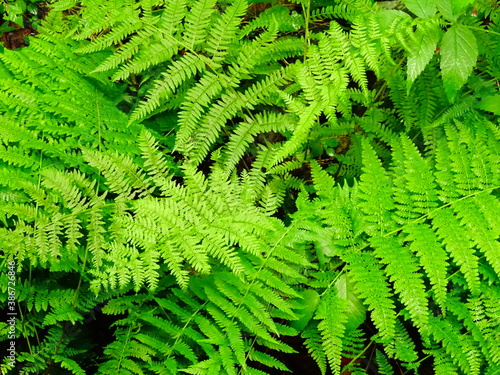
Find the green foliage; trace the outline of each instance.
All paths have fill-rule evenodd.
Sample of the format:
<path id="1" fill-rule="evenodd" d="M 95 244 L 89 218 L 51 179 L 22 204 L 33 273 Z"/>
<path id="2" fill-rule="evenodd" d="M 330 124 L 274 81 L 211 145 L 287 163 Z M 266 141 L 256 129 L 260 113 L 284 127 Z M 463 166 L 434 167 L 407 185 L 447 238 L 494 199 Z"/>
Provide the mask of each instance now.
<path id="1" fill-rule="evenodd" d="M 28 19 L 31 24 L 37 24 L 39 21 L 38 17 L 39 7 L 43 5 L 43 2 L 38 0 L 22 0 L 6 1 L 4 0 L 0 2 L 0 14 L 2 17 L 3 23 L 0 27 L 1 33 L 13 30 L 15 30 L 15 28 L 9 25 L 11 23 L 21 27 L 25 27 L 25 18 Z"/>
<path id="2" fill-rule="evenodd" d="M 482 176 L 467 169 L 473 163 L 472 159 L 481 159 L 486 167 L 491 158 L 498 160 L 498 155 L 483 148 L 484 152 L 474 153 L 464 148 L 464 144 L 480 145 L 484 140 L 497 137 L 488 128 L 488 122 L 474 122 L 470 117 L 468 131 L 464 131 L 463 124 L 445 126 L 445 137 L 435 156 L 424 158 L 405 135 L 393 143 L 393 157 L 391 169 L 385 171 L 368 141 L 364 142 L 363 161 L 364 167 L 360 183 L 350 188 L 323 188 L 329 177 L 316 167 L 312 169 L 314 182 L 319 195 L 311 202 L 303 202 L 293 218 L 306 221 L 300 227 L 307 228 L 307 222 L 321 220 L 323 228 L 333 235 L 328 245 L 331 249 L 322 252 L 346 262 L 346 267 L 342 272 L 354 281 L 356 291 L 371 311 L 371 318 L 379 331 L 376 340 L 386 345 L 387 354 L 410 363 L 407 346 L 397 346 L 397 332 L 406 320 L 417 328 L 425 345 L 442 345 L 454 363 L 465 373 L 482 373 L 482 368 L 497 368 L 496 360 L 489 361 L 491 353 L 484 332 L 468 335 L 459 334 L 467 316 L 475 313 L 467 307 L 469 299 L 482 298 L 484 287 L 490 288 L 490 279 L 484 270 L 489 269 L 498 275 L 498 231 L 491 219 L 499 198 L 494 194 L 499 185 L 498 174 L 491 170 Z M 444 166 L 439 161 L 453 149 L 461 147 L 460 163 L 453 169 L 448 162 Z M 461 335 L 459 341 L 467 340 L 468 344 L 453 347 L 443 330 L 443 317 L 447 317 L 450 335 Z M 489 354 L 485 357 L 477 355 L 474 369 L 471 364 L 470 354 L 474 349 Z M 322 232 L 315 232 L 310 239 L 319 243 Z M 401 305 L 397 309 L 393 302 L 395 296 Z M 483 202 L 497 202 L 488 208 Z M 459 181 L 468 182 L 465 190 Z M 458 307 L 462 312 L 455 316 Z M 349 214 L 341 219 L 344 211 Z M 353 207 L 351 200 L 358 202 Z M 339 226 L 339 219 L 345 222 Z M 430 283 L 426 287 L 424 279 Z"/>
<path id="3" fill-rule="evenodd" d="M 430 361 L 436 374 L 490 375 L 500 371 L 499 328 L 500 227 L 498 223 L 500 175 L 498 84 L 500 77 L 500 9 L 491 0 L 374 2 L 370 0 L 271 2 L 196 0 L 93 1 L 56 0 L 28 47 L 0 54 L 0 264 L 16 261 L 17 369 L 3 361 L 2 373 L 141 374 L 276 374 L 296 371 L 285 358 L 295 351 L 287 337 L 299 339 L 322 374 L 362 373 L 376 365 L 380 374 L 393 374 L 397 368 L 415 375 Z M 2 272 L 1 302 L 8 302 L 7 273 Z M 92 336 L 92 324 L 100 324 L 102 338 Z M 8 337 L 8 324 L 0 325 L 2 340 Z"/>
<path id="4" fill-rule="evenodd" d="M 462 25 L 454 25 L 444 33 L 441 47 L 442 51 L 441 68 L 446 91 L 449 98 L 453 99 L 457 90 L 465 83 L 473 68 L 476 63 L 478 53 L 476 40 L 473 33 L 466 27 Z"/>

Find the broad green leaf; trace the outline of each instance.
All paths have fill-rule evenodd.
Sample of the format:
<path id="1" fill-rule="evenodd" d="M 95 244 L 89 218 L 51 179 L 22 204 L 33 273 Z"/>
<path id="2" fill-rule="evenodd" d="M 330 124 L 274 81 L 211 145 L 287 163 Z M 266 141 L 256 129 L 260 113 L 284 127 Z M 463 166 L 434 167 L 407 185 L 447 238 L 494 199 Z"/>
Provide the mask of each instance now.
<path id="1" fill-rule="evenodd" d="M 452 0 L 436 0 L 436 4 L 437 8 L 439 11 L 443 16 L 443 17 L 449 21 L 455 21 L 456 17 L 454 16 L 452 4 Z"/>
<path id="2" fill-rule="evenodd" d="M 0 34 L 14 30 L 15 30 L 15 28 L 9 25 L 9 21 L 5 21 L 0 27 Z M 4 50 L 0 51 L 0 52 L 4 52 L 2 51 Z"/>
<path id="3" fill-rule="evenodd" d="M 16 0 L 18 1 L 11 2 L 10 1 L 7 11 L 10 15 L 22 15 L 26 9 L 26 4 L 24 0 Z"/>
<path id="4" fill-rule="evenodd" d="M 377 12 L 375 16 L 381 32 L 384 33 L 388 30 L 396 19 L 409 18 L 411 19 L 411 17 L 408 13 L 398 10 L 382 10 L 384 11 Z"/>
<path id="5" fill-rule="evenodd" d="M 26 9 L 26 4 L 24 0 L 16 0 L 18 1 L 10 2 L 6 8 L 7 15 L 3 15 L 5 20 L 9 20 L 18 25 L 24 28 L 23 15 Z"/>
<path id="6" fill-rule="evenodd" d="M 446 32 L 442 40 L 441 47 L 441 68 L 444 87 L 449 100 L 453 101 L 457 92 L 465 83 L 476 63 L 478 51 L 475 35 L 465 26 L 461 25 L 454 25 Z"/>
<path id="7" fill-rule="evenodd" d="M 300 307 L 294 311 L 296 315 L 300 317 L 299 319 L 290 323 L 290 326 L 300 332 L 304 330 L 310 320 L 313 316 L 320 300 L 320 298 L 317 292 L 311 289 L 306 289 L 300 293 L 303 300 L 300 303 Z"/>
<path id="8" fill-rule="evenodd" d="M 424 69 L 432 58 L 435 52 L 436 47 L 440 34 L 440 27 L 434 22 L 431 27 L 424 25 L 419 25 L 412 38 L 413 40 L 411 45 L 413 49 L 409 51 L 410 55 L 408 59 L 407 69 L 408 79 L 408 91 L 415 79 L 416 79 Z"/>
<path id="9" fill-rule="evenodd" d="M 498 95 L 491 96 L 485 97 L 487 98 L 482 98 L 480 103 L 479 103 L 478 107 L 486 111 L 492 112 L 497 115 L 500 115 L 500 94 L 496 94 Z"/>
<path id="10" fill-rule="evenodd" d="M 436 9 L 435 0 L 403 0 L 403 2 L 408 9 L 413 13 L 420 18 L 429 18 L 433 17 L 436 13 Z"/>
<path id="11" fill-rule="evenodd" d="M 335 289 L 336 287 L 338 297 L 342 298 L 347 301 L 348 305 L 348 320 L 346 324 L 346 330 L 353 330 L 357 328 L 365 321 L 366 315 L 366 308 L 354 292 L 354 288 L 352 284 L 346 276 L 347 275 L 342 275 L 335 284 Z"/>
<path id="12" fill-rule="evenodd" d="M 454 14 L 457 15 L 462 11 L 463 11 L 465 7 L 467 7 L 471 2 L 472 4 L 473 0 L 453 0 L 452 3 L 452 9 Z"/>
<path id="13" fill-rule="evenodd" d="M 395 9 L 399 6 L 400 2 L 396 0 L 392 0 L 394 1 L 381 1 L 377 2 L 378 6 L 384 9 L 391 10 Z"/>

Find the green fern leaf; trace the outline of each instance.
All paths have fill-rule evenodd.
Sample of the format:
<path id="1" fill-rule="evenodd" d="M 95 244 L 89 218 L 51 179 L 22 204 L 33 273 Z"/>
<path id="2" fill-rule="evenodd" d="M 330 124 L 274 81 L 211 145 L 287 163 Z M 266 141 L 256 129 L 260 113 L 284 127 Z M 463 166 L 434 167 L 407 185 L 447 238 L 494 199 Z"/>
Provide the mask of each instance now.
<path id="1" fill-rule="evenodd" d="M 407 137 L 402 136 L 400 139 L 401 145 L 401 150 L 399 144 L 395 144 L 393 148 L 394 168 L 394 198 L 396 202 L 396 208 L 395 217 L 397 217 L 398 224 L 403 224 L 409 221 L 414 220 L 424 214 L 427 214 L 438 206 L 438 197 L 436 193 L 437 187 L 434 176 L 425 160 L 421 156 L 417 149 Z"/>
<path id="2" fill-rule="evenodd" d="M 394 375 L 393 367 L 389 364 L 388 360 L 383 353 L 378 350 L 376 352 L 376 360 L 378 368 L 378 372 L 382 375 Z"/>
<path id="3" fill-rule="evenodd" d="M 315 318 L 316 319 L 322 319 L 318 324 L 318 329 L 322 335 L 323 347 L 331 369 L 333 374 L 340 375 L 341 367 L 342 337 L 344 336 L 345 328 L 347 321 L 347 313 L 348 308 L 346 300 L 335 296 L 333 292 L 325 294 L 321 299 Z M 335 305 L 335 309 L 331 307 Z"/>
<path id="4" fill-rule="evenodd" d="M 449 252 L 451 256 L 460 267 L 468 283 L 469 288 L 473 293 L 477 293 L 479 281 L 478 266 L 479 260 L 475 252 L 471 241 L 466 230 L 461 225 L 454 212 L 449 208 L 444 208 L 432 216 L 433 224 L 437 229 L 437 234 L 443 241 L 445 245 L 445 249 Z"/>
<path id="5" fill-rule="evenodd" d="M 385 341 L 391 340 L 394 336 L 395 332 L 396 316 L 392 299 L 392 293 L 383 271 L 379 267 L 376 259 L 371 253 L 360 253 L 356 254 L 350 254 L 344 258 L 349 264 L 349 271 L 355 286 L 356 294 L 362 299 L 372 312 L 372 318 L 375 324 Z"/>
<path id="6" fill-rule="evenodd" d="M 186 18 L 186 24 L 184 34 L 185 43 L 191 51 L 197 46 L 205 41 L 208 33 L 207 29 L 210 24 L 211 16 L 215 9 L 214 7 L 217 1 L 214 0 L 198 0 L 191 8 Z"/>
<path id="7" fill-rule="evenodd" d="M 322 110 L 323 104 L 318 101 L 316 101 L 306 108 L 306 109 L 301 115 L 298 121 L 297 126 L 293 135 L 289 141 L 285 143 L 275 156 L 272 165 L 274 165 L 280 162 L 284 159 L 292 154 L 297 151 L 302 144 L 306 141 L 309 132 L 316 121 L 318 116 Z"/>
<path id="8" fill-rule="evenodd" d="M 60 363 L 61 367 L 71 372 L 71 374 L 80 375 L 85 375 L 86 373 L 77 362 L 69 358 L 66 358 L 62 356 L 58 355 L 54 356 L 54 363 Z"/>
<path id="9" fill-rule="evenodd" d="M 216 65 L 223 61 L 226 55 L 229 51 L 229 47 L 235 38 L 241 22 L 241 17 L 247 12 L 247 4 L 245 0 L 238 0 L 226 9 L 224 13 L 213 27 L 213 29 L 209 34 L 207 44 L 208 44 L 207 51 L 213 56 L 213 60 Z"/>
<path id="10" fill-rule="evenodd" d="M 161 105 L 161 101 L 169 98 L 180 85 L 185 80 L 192 77 L 204 68 L 203 60 L 197 54 L 188 53 L 180 59 L 176 61 L 171 65 L 166 73 L 163 73 L 163 77 L 161 80 L 157 80 L 152 90 L 148 93 L 148 97 L 147 101 L 143 102 L 135 109 L 130 118 L 129 123 L 143 118 Z"/>
<path id="11" fill-rule="evenodd" d="M 361 181 L 359 185 L 359 191 L 360 207 L 364 213 L 367 222 L 365 230 L 371 235 L 381 234 L 394 228 L 391 218 L 391 211 L 394 206 L 392 195 L 392 184 L 375 152 L 367 140 L 363 140 L 363 171 L 365 172 L 361 177 Z"/>
<path id="12" fill-rule="evenodd" d="M 444 308 L 446 300 L 448 282 L 447 278 L 448 256 L 442 248 L 440 243 L 434 231 L 426 224 L 412 224 L 405 226 L 404 231 L 409 234 L 405 241 L 412 241 L 410 244 L 410 249 L 419 256 L 421 265 L 423 266 L 429 278 L 436 296 L 437 302 Z"/>
<path id="13" fill-rule="evenodd" d="M 325 353 L 322 342 L 322 337 L 317 327 L 308 327 L 302 334 L 302 336 L 305 340 L 304 344 L 311 356 L 315 361 L 318 365 L 320 370 L 323 375 L 326 373 L 327 367 L 327 361 Z"/>
<path id="14" fill-rule="evenodd" d="M 399 293 L 402 302 L 406 305 L 415 324 L 419 328 L 424 332 L 427 330 L 429 310 L 428 309 L 428 302 L 423 281 L 421 277 L 418 273 L 419 267 L 414 257 L 406 247 L 402 247 L 394 238 L 372 237 L 370 241 L 375 250 L 374 252 L 377 257 L 381 258 L 382 263 L 387 265 L 386 271 L 394 285 L 394 289 Z"/>

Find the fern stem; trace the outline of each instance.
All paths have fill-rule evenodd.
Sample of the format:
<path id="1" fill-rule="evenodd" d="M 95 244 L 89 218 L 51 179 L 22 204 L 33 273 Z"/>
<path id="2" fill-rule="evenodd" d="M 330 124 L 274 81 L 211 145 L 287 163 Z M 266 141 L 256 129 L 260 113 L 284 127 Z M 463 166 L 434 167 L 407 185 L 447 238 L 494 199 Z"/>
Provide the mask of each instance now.
<path id="1" fill-rule="evenodd" d="M 99 102 L 97 93 L 97 89 L 95 90 L 96 94 L 96 99 L 95 104 L 97 121 L 98 137 L 98 150 L 101 151 L 102 138 L 101 137 L 101 116 L 99 106 Z"/>
<path id="2" fill-rule="evenodd" d="M 384 81 L 382 86 L 380 88 L 377 93 L 374 97 L 373 102 L 374 104 L 377 103 L 377 102 L 382 95 L 384 93 L 387 86 L 387 81 Z M 388 75 L 390 76 L 394 74 L 400 67 L 402 65 L 406 58 L 404 55 L 398 62 L 396 66 L 392 69 L 390 74 Z"/>
<path id="3" fill-rule="evenodd" d="M 433 356 L 429 354 L 429 355 L 426 356 L 413 364 L 416 364 L 414 365 L 419 364 L 429 358 Z M 409 374 L 408 373 L 409 371 L 413 371 L 409 369 L 407 369 L 404 373 L 403 375 Z"/>
<path id="4" fill-rule="evenodd" d="M 31 345 L 29 336 L 26 336 L 26 340 L 30 354 L 33 355 L 32 345 Z M 19 310 L 21 321 L 21 322 L 25 322 L 26 321 L 24 317 L 24 315 L 22 311 L 22 308 L 19 309 Z M 40 345 L 40 342 L 38 334 L 38 330 L 35 330 L 36 338 L 37 336 L 38 345 Z M 30 268 L 31 270 L 31 265 Z M 1 370 L 0 373 L 1 375 Z"/>
<path id="5" fill-rule="evenodd" d="M 208 299 L 205 303 L 200 306 L 197 310 L 193 312 L 182 328 L 178 333 L 176 338 L 174 342 L 171 346 L 171 348 L 175 347 L 179 340 L 183 335 L 183 332 L 187 329 L 189 324 L 194 317 L 198 315 L 198 314 L 202 309 L 202 308 L 210 302 Z M 165 363 L 169 359 L 174 352 L 172 349 L 166 358 Z M 166 316 L 168 316 L 168 314 L 162 306 L 158 303 L 158 304 L 163 311 Z"/>
<path id="6" fill-rule="evenodd" d="M 489 33 L 496 35 L 500 35 L 500 33 L 491 30 L 485 29 L 478 27 L 476 27 L 468 25 L 462 25 L 470 29 L 476 30 L 484 32 Z"/>
<path id="7" fill-rule="evenodd" d="M 54 364 L 55 358 L 54 359 L 55 356 L 58 352 L 65 334 L 65 330 L 69 322 L 65 322 L 59 339 L 55 349 L 54 353 L 45 373 L 45 375 L 49 375 L 50 373 L 50 371 Z"/>
<path id="8" fill-rule="evenodd" d="M 124 354 L 125 348 L 128 343 L 130 339 L 130 333 L 132 329 L 132 324 L 129 324 L 126 340 L 123 344 L 121 354 L 118 362 L 117 369 L 117 374 L 121 373 L 119 372 L 121 367 L 122 359 L 124 358 Z"/>
<path id="9" fill-rule="evenodd" d="M 344 272 L 345 269 L 342 269 L 338 274 L 330 283 L 320 295 L 321 298 L 332 286 L 339 278 Z M 345 263 L 344 261 L 343 263 Z"/>
<path id="10" fill-rule="evenodd" d="M 256 280 L 256 275 L 260 273 L 262 270 L 265 264 L 272 254 L 280 242 L 281 242 L 294 226 L 294 224 L 292 224 L 281 236 L 276 242 L 269 252 L 254 276 L 250 283 L 249 283 L 245 293 L 241 299 L 241 301 L 238 306 L 232 317 L 231 322 L 232 323 L 234 322 L 235 318 L 238 314 L 236 313 L 239 311 L 251 289 Z M 248 356 L 249 352 L 248 351 L 246 358 L 248 358 Z M 241 372 L 240 370 L 239 373 Z"/>
<path id="11" fill-rule="evenodd" d="M 33 355 L 32 346 L 31 344 L 29 334 L 26 338 L 26 339 L 30 354 Z M 29 270 L 29 274 L 28 279 L 30 286 L 32 282 L 32 264 L 30 261 Z M 39 207 L 38 199 L 35 206 L 35 224 L 34 224 L 36 227 L 36 218 L 38 217 Z M 43 160 L 43 153 L 40 149 L 39 170 L 43 169 L 42 168 Z M 37 188 L 40 189 L 41 185 L 41 176 L 42 175 L 38 174 Z M 40 345 L 40 339 L 38 335 L 38 330 L 35 330 L 36 337 L 38 345 Z M 45 141 L 45 134 L 42 130 L 42 134 L 41 138 L 42 142 Z M 22 313 L 22 309 L 19 309 L 22 321 L 24 321 L 23 315 Z"/>
<path id="12" fill-rule="evenodd" d="M 343 368 L 348 367 L 351 365 L 361 357 L 371 346 L 374 342 L 373 340 L 367 344 L 361 352 L 352 359 L 351 360 L 351 361 Z"/>

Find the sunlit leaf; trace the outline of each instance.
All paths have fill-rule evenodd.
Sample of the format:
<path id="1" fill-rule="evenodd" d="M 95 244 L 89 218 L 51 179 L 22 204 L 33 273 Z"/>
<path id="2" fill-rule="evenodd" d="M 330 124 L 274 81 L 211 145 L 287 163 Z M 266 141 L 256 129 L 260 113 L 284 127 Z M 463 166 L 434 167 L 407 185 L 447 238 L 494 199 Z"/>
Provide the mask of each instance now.
<path id="1" fill-rule="evenodd" d="M 475 36 L 465 25 L 454 25 L 446 32 L 442 40 L 441 47 L 441 67 L 444 86 L 449 100 L 453 101 L 457 92 L 465 83 L 476 63 L 478 50 Z"/>
<path id="2" fill-rule="evenodd" d="M 436 6 L 434 0 L 403 0 L 403 2 L 408 9 L 417 16 L 421 18 L 429 18 L 433 17 L 436 13 Z"/>

